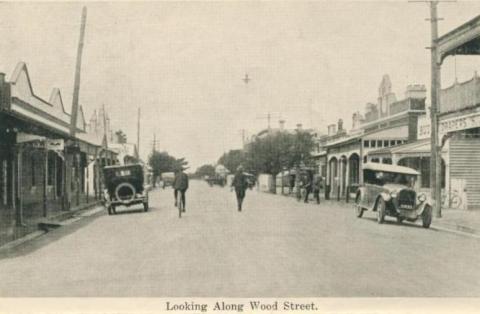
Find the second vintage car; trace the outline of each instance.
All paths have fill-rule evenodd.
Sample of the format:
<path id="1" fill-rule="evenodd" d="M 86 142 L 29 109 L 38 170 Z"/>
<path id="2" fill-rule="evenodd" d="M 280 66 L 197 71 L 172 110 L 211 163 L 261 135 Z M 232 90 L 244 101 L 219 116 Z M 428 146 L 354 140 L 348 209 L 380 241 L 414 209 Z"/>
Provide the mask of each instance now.
<path id="1" fill-rule="evenodd" d="M 148 192 L 144 185 L 144 176 L 142 164 L 130 164 L 128 165 L 121 165 L 107 166 L 103 168 L 105 186 L 104 201 L 109 215 L 116 214 L 116 207 L 121 206 L 125 206 L 129 207 L 138 204 L 142 204 L 144 212 L 148 211 L 149 206 L 148 201 Z"/>
<path id="2" fill-rule="evenodd" d="M 378 223 L 383 223 L 386 216 L 395 217 L 400 224 L 404 220 L 412 222 L 421 219 L 423 227 L 429 228 L 432 221 L 432 202 L 427 194 L 414 190 L 415 182 L 419 174 L 416 170 L 407 167 L 376 163 L 367 163 L 363 165 L 364 184 L 359 187 L 356 194 L 355 203 L 355 211 L 358 218 L 362 217 L 364 210 L 371 210 L 376 212 Z"/>

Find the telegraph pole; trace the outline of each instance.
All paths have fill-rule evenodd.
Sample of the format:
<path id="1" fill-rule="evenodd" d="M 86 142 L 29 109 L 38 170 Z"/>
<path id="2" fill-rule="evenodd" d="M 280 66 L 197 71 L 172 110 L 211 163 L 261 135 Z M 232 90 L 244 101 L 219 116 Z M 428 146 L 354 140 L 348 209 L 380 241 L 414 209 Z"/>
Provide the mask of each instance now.
<path id="1" fill-rule="evenodd" d="M 74 89 L 73 94 L 71 115 L 70 128 L 70 135 L 74 138 L 76 131 L 76 126 L 78 111 L 79 92 L 80 84 L 80 79 L 82 58 L 82 54 L 84 42 L 85 27 L 86 23 L 87 13 L 87 8 L 83 6 L 81 21 L 80 35 L 79 40 L 77 54 L 76 66 L 74 82 Z"/>
<path id="2" fill-rule="evenodd" d="M 137 154 L 138 154 L 137 158 L 140 158 L 140 121 L 141 109 L 139 106 L 138 110 L 137 119 Z"/>
<path id="3" fill-rule="evenodd" d="M 431 124 L 431 136 L 430 140 L 431 144 L 431 157 L 430 172 L 431 194 L 435 200 L 434 212 L 437 218 L 441 218 L 441 166 L 439 158 L 438 127 L 438 112 L 439 102 L 440 80 L 440 66 L 438 62 L 438 51 L 437 47 L 438 31 L 438 20 L 437 11 L 438 1 L 430 1 L 430 13 L 431 35 L 431 106 L 430 110 Z"/>

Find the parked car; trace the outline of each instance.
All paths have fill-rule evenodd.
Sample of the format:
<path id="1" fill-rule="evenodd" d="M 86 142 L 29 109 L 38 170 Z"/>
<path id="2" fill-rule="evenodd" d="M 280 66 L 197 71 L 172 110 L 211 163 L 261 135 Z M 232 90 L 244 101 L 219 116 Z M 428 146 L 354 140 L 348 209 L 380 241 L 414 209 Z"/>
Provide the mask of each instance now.
<path id="1" fill-rule="evenodd" d="M 116 207 L 122 205 L 127 207 L 138 204 L 143 204 L 143 210 L 148 212 L 148 192 L 144 186 L 144 177 L 142 164 L 130 164 L 128 165 L 123 165 L 107 166 L 103 168 L 105 186 L 104 197 L 104 203 L 109 215 L 116 214 Z"/>
<path id="2" fill-rule="evenodd" d="M 175 173 L 173 172 L 165 172 L 164 174 L 163 172 L 161 176 L 162 180 L 162 188 L 169 187 L 167 186 L 172 186 L 174 181 L 175 175 Z"/>
<path id="3" fill-rule="evenodd" d="M 371 210 L 377 212 L 377 219 L 378 223 L 383 223 L 386 216 L 395 217 L 400 224 L 403 220 L 413 222 L 420 218 L 422 222 L 423 227 L 429 228 L 432 221 L 432 200 L 424 193 L 418 192 L 414 189 L 414 185 L 419 173 L 415 170 L 407 167 L 376 163 L 367 163 L 363 165 L 364 184 L 358 187 L 355 200 L 355 208 L 356 216 L 360 218 L 365 210 Z"/>

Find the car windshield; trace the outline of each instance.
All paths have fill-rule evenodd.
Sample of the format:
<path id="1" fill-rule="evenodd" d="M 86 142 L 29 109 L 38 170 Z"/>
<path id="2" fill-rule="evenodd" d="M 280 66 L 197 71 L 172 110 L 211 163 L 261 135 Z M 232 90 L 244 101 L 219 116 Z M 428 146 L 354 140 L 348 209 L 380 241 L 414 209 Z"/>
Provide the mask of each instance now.
<path id="1" fill-rule="evenodd" d="M 413 188 L 415 182 L 416 176 L 401 173 L 397 173 L 378 171 L 366 171 L 365 176 L 365 182 L 373 184 L 382 186 L 386 184 L 392 184 L 390 183 L 397 184 L 405 185 Z"/>

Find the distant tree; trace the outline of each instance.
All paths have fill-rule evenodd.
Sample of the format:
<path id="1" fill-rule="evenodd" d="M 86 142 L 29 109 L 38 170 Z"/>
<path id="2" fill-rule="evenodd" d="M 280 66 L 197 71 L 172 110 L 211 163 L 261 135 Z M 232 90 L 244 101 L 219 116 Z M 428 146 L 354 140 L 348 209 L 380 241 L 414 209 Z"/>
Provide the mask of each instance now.
<path id="1" fill-rule="evenodd" d="M 115 141 L 118 143 L 122 144 L 127 143 L 127 137 L 125 133 L 121 130 L 119 130 L 115 132 Z"/>
<path id="2" fill-rule="evenodd" d="M 154 179 L 154 183 L 156 180 L 162 173 L 169 172 L 173 172 L 178 170 L 181 168 L 186 169 L 189 163 L 183 158 L 176 158 L 172 156 L 165 152 L 154 151 L 149 157 L 149 165 L 152 167 Z"/>
<path id="3" fill-rule="evenodd" d="M 196 169 L 195 176 L 199 178 L 201 178 L 205 176 L 208 176 L 213 177 L 215 174 L 215 170 L 214 166 L 209 164 L 206 164 Z"/>
<path id="4" fill-rule="evenodd" d="M 217 163 L 225 166 L 231 173 L 235 172 L 239 165 L 244 164 L 245 160 L 245 155 L 243 150 L 230 150 L 229 152 L 222 155 L 219 159 Z"/>
<path id="5" fill-rule="evenodd" d="M 298 167 L 303 164 L 306 164 L 310 158 L 310 154 L 314 146 L 314 142 L 310 133 L 303 131 L 297 131 L 296 133 L 278 132 L 256 139 L 246 147 L 245 156 L 245 161 L 247 169 L 256 174 L 263 173 L 271 174 L 276 182 L 276 177 L 284 168 L 288 168 Z"/>

